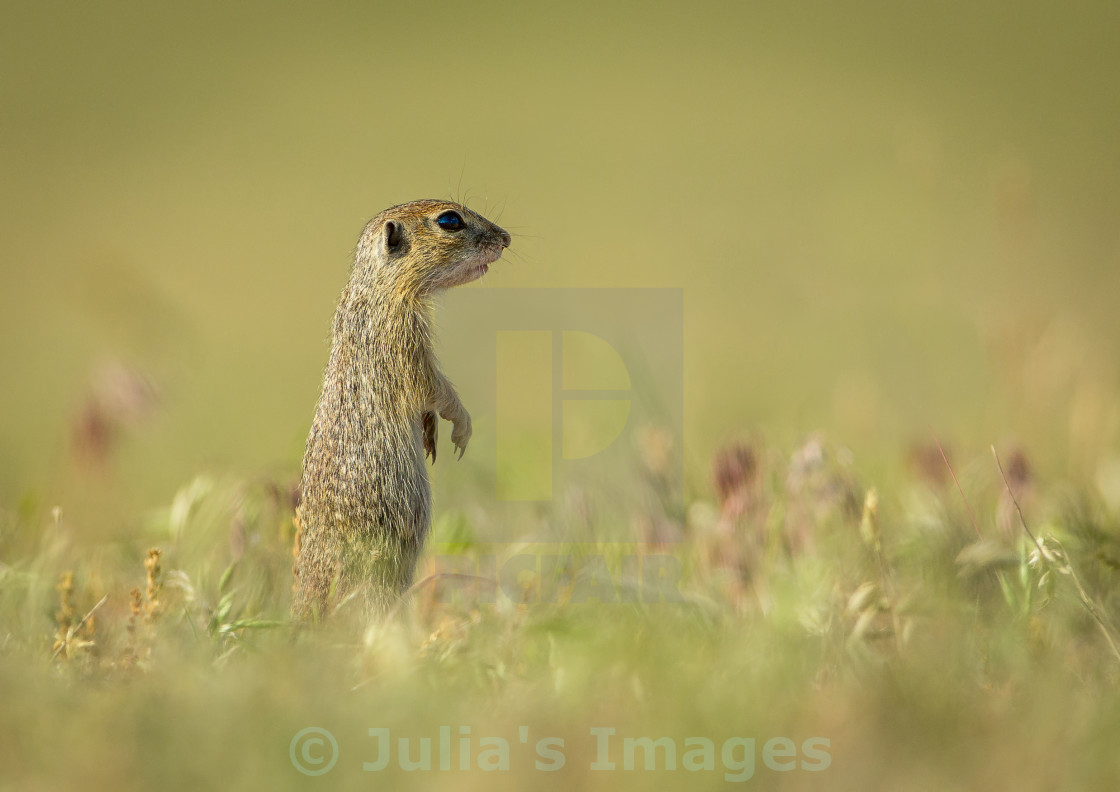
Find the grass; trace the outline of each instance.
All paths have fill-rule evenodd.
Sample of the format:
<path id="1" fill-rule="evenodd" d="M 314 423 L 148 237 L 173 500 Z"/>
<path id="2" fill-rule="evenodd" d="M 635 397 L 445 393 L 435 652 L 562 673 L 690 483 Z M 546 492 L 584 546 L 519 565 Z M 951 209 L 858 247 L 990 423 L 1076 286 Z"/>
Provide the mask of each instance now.
<path id="1" fill-rule="evenodd" d="M 2 789 L 306 788 L 315 784 L 388 786 L 663 788 L 755 783 L 771 788 L 1112 788 L 1120 779 L 1113 750 L 1120 733 L 1119 661 L 1115 653 L 1120 518 L 1094 490 L 1040 485 L 1020 454 L 1004 454 L 1004 470 L 971 462 L 959 470 L 915 463 L 903 488 L 888 493 L 857 479 L 850 454 L 814 438 L 784 459 L 778 450 L 731 446 L 714 459 L 714 501 L 695 498 L 681 509 L 653 499 L 632 525 L 670 524 L 671 542 L 483 543 L 464 513 L 441 514 L 412 599 L 389 624 L 363 624 L 344 607 L 323 629 L 301 630 L 289 625 L 291 482 L 200 477 L 184 486 L 166 510 L 149 516 L 146 542 L 130 535 L 88 546 L 70 532 L 67 514 L 5 515 L 0 541 L 0 756 Z M 581 498 L 566 498 L 548 513 L 553 524 L 596 523 L 613 539 L 631 530 Z M 291 743 L 308 726 L 329 730 L 339 748 L 336 763 L 321 779 L 295 770 L 291 753 L 309 769 L 323 768 L 328 742 Z M 635 460 L 635 485 L 656 475 L 660 457 Z M 420 761 L 427 741 L 432 770 L 408 772 L 401 765 Z M 915 458 L 940 461 L 932 447 Z"/>

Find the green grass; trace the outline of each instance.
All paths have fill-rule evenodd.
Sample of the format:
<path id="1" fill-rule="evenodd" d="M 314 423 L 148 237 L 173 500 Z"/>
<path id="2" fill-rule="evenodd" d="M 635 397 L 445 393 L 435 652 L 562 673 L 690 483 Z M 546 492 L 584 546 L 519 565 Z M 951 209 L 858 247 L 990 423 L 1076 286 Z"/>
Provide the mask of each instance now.
<path id="1" fill-rule="evenodd" d="M 976 526 L 951 480 L 936 469 L 914 472 L 901 490 L 870 493 L 843 452 L 812 441 L 785 461 L 771 448 L 756 477 L 740 484 L 738 507 L 690 501 L 679 542 L 660 548 L 634 543 L 482 544 L 464 514 L 443 513 L 419 576 L 443 570 L 490 576 L 514 555 L 561 573 L 507 579 L 500 594 L 482 581 L 440 578 L 421 585 L 393 623 L 365 624 L 344 606 L 330 625 L 303 631 L 288 625 L 290 504 L 271 483 L 199 478 L 184 487 L 167 510 L 149 516 L 148 536 L 87 545 L 71 533 L 67 515 L 5 516 L 0 573 L 0 789 L 307 788 L 319 785 L 428 788 L 435 782 L 465 788 L 685 788 L 718 786 L 751 773 L 741 738 L 754 738 L 752 783 L 771 788 L 1112 788 L 1120 779 L 1113 750 L 1120 733 L 1120 662 L 1073 584 L 1071 568 L 1115 641 L 1120 520 L 1099 493 L 1017 480 L 1027 517 L 1048 553 L 1036 559 L 1000 479 L 977 460 L 960 474 Z M 288 746 L 296 733 L 312 725 L 332 732 L 340 759 L 325 778 L 308 778 L 292 768 Z M 401 771 L 395 746 L 386 770 L 362 771 L 379 754 L 372 727 L 411 739 L 412 758 L 419 758 L 419 737 L 431 738 L 433 771 Z M 766 767 L 762 748 L 772 738 L 790 738 L 800 761 L 820 765 L 802 746 L 813 737 L 828 739 L 826 769 L 783 772 Z M 73 623 L 107 596 L 81 634 L 90 645 L 53 649 L 59 609 L 58 579 L 73 571 Z M 678 769 L 645 770 L 641 749 L 626 770 L 626 737 L 672 740 Z M 681 578 L 644 591 L 632 554 L 679 559 Z M 557 773 L 535 769 L 537 740 L 562 737 L 565 765 Z M 691 737 L 712 740 L 714 769 L 685 770 Z M 608 750 L 614 771 L 590 769 L 601 758 L 591 728 L 615 728 Z M 484 772 L 478 762 L 498 760 L 488 737 L 509 741 L 509 769 Z M 450 726 L 451 771 L 438 771 L 440 726 Z M 149 544 L 162 550 L 151 593 L 143 556 Z M 459 771 L 460 726 L 469 727 L 471 771 Z M 140 588 L 137 615 L 129 612 L 132 587 Z M 576 519 L 557 504 L 552 520 Z M 568 566 L 540 560 L 569 555 Z"/>

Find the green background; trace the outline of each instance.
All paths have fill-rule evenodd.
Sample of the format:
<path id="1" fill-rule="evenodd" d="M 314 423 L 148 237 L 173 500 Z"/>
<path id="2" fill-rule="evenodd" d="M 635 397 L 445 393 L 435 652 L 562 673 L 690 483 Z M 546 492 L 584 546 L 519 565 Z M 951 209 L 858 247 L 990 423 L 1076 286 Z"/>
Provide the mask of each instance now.
<path id="1" fill-rule="evenodd" d="M 391 204 L 421 197 L 456 197 L 514 232 L 513 249 L 477 287 L 683 287 L 685 296 L 685 465 L 701 471 L 715 445 L 733 435 L 762 436 L 787 448 L 814 429 L 853 449 L 860 464 L 889 470 L 931 428 L 971 456 L 994 442 L 1024 444 L 1053 475 L 1085 475 L 1117 449 L 1120 262 L 1120 9 L 1113 3 L 369 3 L 71 3 L 6 3 L 0 33 L 0 378 L 0 497 L 118 516 L 163 501 L 197 470 L 296 470 L 325 362 L 330 318 L 364 220 Z M 129 430 L 108 471 L 92 475 L 72 462 L 68 437 L 97 370 L 115 359 L 149 376 L 160 394 L 156 410 Z"/>

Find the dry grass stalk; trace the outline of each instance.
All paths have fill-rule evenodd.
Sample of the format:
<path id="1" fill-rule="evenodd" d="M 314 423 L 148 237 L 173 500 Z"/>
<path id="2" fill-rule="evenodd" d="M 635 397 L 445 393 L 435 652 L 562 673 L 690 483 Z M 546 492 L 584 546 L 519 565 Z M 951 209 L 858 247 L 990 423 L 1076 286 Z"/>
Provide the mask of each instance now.
<path id="1" fill-rule="evenodd" d="M 60 657 L 65 660 L 71 659 L 78 652 L 91 650 L 95 645 L 94 636 L 96 628 L 93 616 L 107 599 L 107 594 L 79 621 L 75 625 L 74 620 L 76 613 L 73 604 L 73 572 L 68 571 L 63 573 L 57 586 L 60 597 L 60 607 L 56 614 L 56 620 L 58 627 L 52 649 L 52 660 Z"/>
<path id="2" fill-rule="evenodd" d="M 161 551 L 157 548 L 151 548 L 145 556 L 146 584 L 144 593 L 137 586 L 130 590 L 130 613 L 127 625 L 128 641 L 124 653 L 123 663 L 126 668 L 130 668 L 151 656 L 152 646 L 151 625 L 157 620 L 162 611 L 163 604 L 161 599 L 162 587 L 162 568 L 160 563 Z M 141 624 L 145 625 L 146 629 L 141 629 Z"/>
<path id="3" fill-rule="evenodd" d="M 1059 545 L 1056 550 L 1046 548 L 1029 528 L 1015 493 L 994 446 L 991 449 L 1005 486 L 1018 515 L 1021 526 L 1036 548 L 1039 561 L 1051 564 L 1059 573 L 1068 575 L 1074 584 L 1081 602 L 1093 618 L 1104 636 L 1116 658 L 1120 661 L 1120 650 L 1112 634 L 1112 629 L 1102 611 L 1089 596 L 1066 555 Z"/>

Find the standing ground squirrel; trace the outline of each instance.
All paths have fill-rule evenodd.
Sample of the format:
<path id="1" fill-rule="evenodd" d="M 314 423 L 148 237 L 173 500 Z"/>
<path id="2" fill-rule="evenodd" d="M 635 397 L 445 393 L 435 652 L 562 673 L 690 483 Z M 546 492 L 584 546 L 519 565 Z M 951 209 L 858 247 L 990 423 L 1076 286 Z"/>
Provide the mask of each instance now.
<path id="1" fill-rule="evenodd" d="M 439 370 L 432 343 L 431 300 L 436 291 L 478 280 L 510 244 L 510 234 L 476 213 L 451 201 L 421 200 L 388 208 L 367 224 L 359 240 L 350 279 L 341 297 L 333 324 L 331 349 L 321 394 L 307 442 L 297 517 L 296 582 L 292 611 L 297 618 L 322 618 L 345 597 L 357 593 L 370 613 L 383 613 L 408 589 L 431 519 L 431 493 L 425 466 L 425 452 L 435 461 L 438 416 L 453 422 L 452 440 L 461 458 L 471 435 L 471 419 L 450 382 Z"/>

